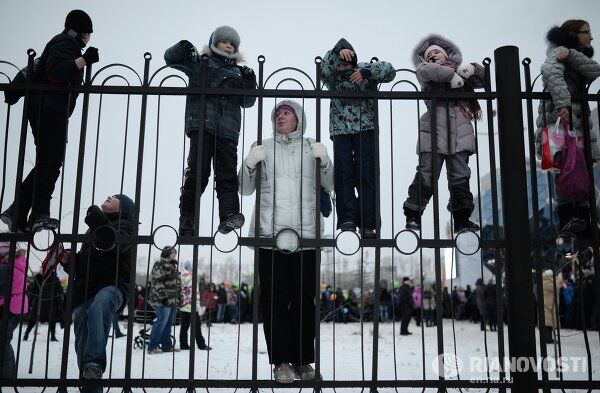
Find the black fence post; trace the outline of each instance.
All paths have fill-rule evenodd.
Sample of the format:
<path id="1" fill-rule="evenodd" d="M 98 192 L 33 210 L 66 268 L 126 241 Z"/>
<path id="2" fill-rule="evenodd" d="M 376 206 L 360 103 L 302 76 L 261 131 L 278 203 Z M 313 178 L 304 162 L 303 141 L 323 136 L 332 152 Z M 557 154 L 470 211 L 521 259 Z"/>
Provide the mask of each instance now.
<path id="1" fill-rule="evenodd" d="M 525 151 L 524 143 L 519 54 L 517 46 L 503 46 L 494 51 L 495 62 L 496 84 L 498 96 L 498 118 L 500 165 L 502 179 L 503 221 L 507 243 L 506 256 L 506 277 L 508 312 L 509 353 L 512 361 L 522 357 L 532 359 L 536 357 L 533 292 L 531 268 L 531 243 L 529 230 Z M 513 393 L 537 391 L 537 375 L 530 362 L 525 370 L 511 370 Z"/>

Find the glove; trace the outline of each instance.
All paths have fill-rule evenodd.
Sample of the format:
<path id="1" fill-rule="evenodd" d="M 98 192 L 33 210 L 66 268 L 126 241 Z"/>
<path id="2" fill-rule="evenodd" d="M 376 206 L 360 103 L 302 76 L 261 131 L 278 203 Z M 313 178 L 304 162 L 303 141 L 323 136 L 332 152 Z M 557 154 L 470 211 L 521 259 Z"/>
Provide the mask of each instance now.
<path id="1" fill-rule="evenodd" d="M 88 208 L 84 222 L 92 229 L 94 229 L 106 224 L 109 224 L 110 222 L 106 216 L 98 206 L 93 205 Z"/>
<path id="2" fill-rule="evenodd" d="M 452 80 L 451 79 L 450 84 L 451 88 L 455 89 L 464 86 L 464 80 L 459 74 L 455 73 L 454 74 Z"/>
<path id="3" fill-rule="evenodd" d="M 371 77 L 372 76 L 372 72 L 368 69 L 367 68 L 363 68 L 359 70 L 361 71 L 360 72 L 363 78 L 363 79 L 367 79 Z"/>
<path id="4" fill-rule="evenodd" d="M 250 150 L 246 159 L 246 164 L 250 169 L 254 169 L 258 163 L 264 160 L 266 156 L 266 152 L 264 146 L 262 145 L 257 145 Z"/>
<path id="5" fill-rule="evenodd" d="M 254 71 L 250 68 L 246 66 L 238 66 L 239 69 L 241 73 L 243 79 L 250 80 L 255 80 L 255 75 Z"/>
<path id="6" fill-rule="evenodd" d="M 192 53 L 195 49 L 194 45 L 190 42 L 186 40 L 181 40 L 179 43 L 182 47 L 188 57 L 191 56 Z"/>
<path id="7" fill-rule="evenodd" d="M 467 79 L 474 75 L 475 71 L 475 67 L 471 64 L 470 63 L 468 64 L 460 67 L 457 71 L 458 74 L 462 77 L 466 79 Z"/>
<path id="8" fill-rule="evenodd" d="M 88 66 L 99 61 L 99 58 L 98 49 L 94 47 L 89 47 L 84 53 L 82 56 L 83 57 L 85 61 L 87 66 Z"/>
<path id="9" fill-rule="evenodd" d="M 312 144 L 312 153 L 314 158 L 318 158 L 321 159 L 321 164 L 324 165 L 328 160 L 327 149 L 325 145 L 319 142 Z"/>

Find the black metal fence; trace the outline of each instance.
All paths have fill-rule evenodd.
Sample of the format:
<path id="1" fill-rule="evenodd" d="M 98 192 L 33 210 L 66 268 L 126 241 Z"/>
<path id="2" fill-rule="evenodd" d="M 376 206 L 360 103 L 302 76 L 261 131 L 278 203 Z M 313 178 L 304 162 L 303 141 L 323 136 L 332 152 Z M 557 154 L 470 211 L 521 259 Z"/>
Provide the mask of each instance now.
<path id="1" fill-rule="evenodd" d="M 534 124 L 533 101 L 549 97 L 548 93 L 534 92 L 528 60 L 523 61 L 526 91 L 521 91 L 519 55 L 516 47 L 502 47 L 495 51 L 495 92 L 492 88 L 492 61 L 485 58 L 486 80 L 484 93 L 419 92 L 411 70 L 398 70 L 396 81 L 373 92 L 347 93 L 323 90 L 320 75 L 320 58 L 315 59 L 315 77 L 292 67 L 265 73 L 266 58 L 258 57 L 257 90 L 177 87 L 166 86 L 167 81 L 187 84 L 180 72 L 164 66 L 151 73 L 151 54 L 145 53 L 142 77 L 130 66 L 119 64 L 106 65 L 94 74 L 88 66 L 83 86 L 60 87 L 31 83 L 21 87 L 0 83 L 0 90 L 9 91 L 24 88 L 25 92 L 18 145 L 15 141 L 16 107 L 6 107 L 1 204 L 6 209 L 8 174 L 15 171 L 14 184 L 21 184 L 27 160 L 28 131 L 27 110 L 32 91 L 82 92 L 80 126 L 71 123 L 69 133 L 77 143 L 77 156 L 66 154 L 58 193 L 60 226 L 56 232 L 44 231 L 37 234 L 0 232 L 0 241 L 10 241 L 9 265 L 13 264 L 18 243 L 26 244 L 28 264 L 55 243 L 69 244 L 72 251 L 91 238 L 83 229 L 81 211 L 105 197 L 98 190 L 133 190 L 136 222 L 143 221 L 130 236 L 115 236 L 116 247 L 133 244 L 126 345 L 115 345 L 115 339 L 109 340 L 110 363 L 101 381 L 83 380 L 77 370 L 71 332 L 72 276 L 67 286 L 61 351 L 47 339 L 45 361 L 34 361 L 35 343 L 28 360 L 21 338 L 22 324 L 15 331 L 17 369 L 11 379 L 1 381 L 0 386 L 59 388 L 101 386 L 131 391 L 137 388 L 242 388 L 257 389 L 280 387 L 264 369 L 257 289 L 252 292 L 252 332 L 246 336 L 238 324 L 235 342 L 225 346 L 236 355 L 227 359 L 209 352 L 200 359 L 195 351 L 171 355 L 171 376 L 165 376 L 154 361 L 147 360 L 145 345 L 135 350 L 135 320 L 136 285 L 148 283 L 151 255 L 164 245 L 173 245 L 192 256 L 192 287 L 197 289 L 202 271 L 212 280 L 216 255 L 237 255 L 238 285 L 242 283 L 242 266 L 258 273 L 258 247 L 277 247 L 277 238 L 244 237 L 246 227 L 225 240 L 215 233 L 214 195 L 196 199 L 195 236 L 177 236 L 176 217 L 164 218 L 160 180 L 171 177 L 171 184 L 179 184 L 185 163 L 187 141 L 182 132 L 160 122 L 164 110 L 183 110 L 183 100 L 171 106 L 163 101 L 170 96 L 199 95 L 203 101 L 211 96 L 257 96 L 257 109 L 244 109 L 240 145 L 242 158 L 249 143 L 265 139 L 263 114 L 271 113 L 265 100 L 296 97 L 314 116 L 314 138 L 319 142 L 328 116 L 322 116 L 322 102 L 339 97 L 376 100 L 376 204 L 378 227 L 376 239 L 362 239 L 354 234 L 336 234 L 335 216 L 324 223 L 332 237 L 298 238 L 298 248 L 313 247 L 332 255 L 333 287 L 341 256 L 355 255 L 360 286 L 362 313 L 366 309 L 365 290 L 372 288 L 373 322 L 360 318 L 360 345 L 343 349 L 357 369 L 341 378 L 336 370 L 336 325 L 327 334 L 328 349 L 322 339 L 323 324 L 318 306 L 316 310 L 315 370 L 323 380 L 294 382 L 293 388 L 421 389 L 496 389 L 523 392 L 556 389 L 600 389 L 600 381 L 594 378 L 593 354 L 598 352 L 600 336 L 592 335 L 586 317 L 582 322 L 585 353 L 569 353 L 586 359 L 587 371 L 581 378 L 523 368 L 508 369 L 501 361 L 496 371 L 483 370 L 480 374 L 462 371 L 443 354 L 462 355 L 461 342 L 454 319 L 444 319 L 439 307 L 444 303 L 443 286 L 447 284 L 442 260 L 447 249 L 452 249 L 450 270 L 454 269 L 455 255 L 478 255 L 480 276 L 490 269 L 496 282 L 496 303 L 503 306 L 497 307 L 498 335 L 481 332 L 482 358 L 563 358 L 560 327 L 553 355 L 546 349 L 544 324 L 543 271 L 549 267 L 542 250 L 553 249 L 558 230 L 553 222 L 549 229 L 540 215 L 538 173 L 533 142 Z M 483 103 L 484 131 L 474 124 L 477 138 L 473 180 L 479 196 L 475 212 L 484 232 L 443 233 L 440 208 L 440 188 L 435 181 L 432 208 L 420 233 L 403 230 L 401 199 L 405 195 L 398 185 L 398 178 L 412 177 L 394 152 L 407 122 L 403 116 L 398 119 L 396 105 L 416 105 L 416 121 L 421 116 L 421 100 L 431 100 L 433 108 L 456 99 L 475 99 Z M 404 344 L 398 340 L 396 322 L 383 326 L 377 317 L 382 280 L 397 281 L 397 269 L 411 254 L 418 258 L 418 282 L 424 287 L 424 261 L 431 255 L 437 311 L 435 337 L 429 337 L 421 324 L 419 352 L 402 353 Z M 586 283 L 595 290 L 595 313 L 600 303 L 597 213 L 593 185 L 590 199 L 593 233 L 593 274 Z M 481 172 L 489 169 L 492 212 L 492 222 L 483 222 Z M 161 146 L 177 139 L 182 152 L 167 152 L 167 158 L 181 164 L 176 173 L 165 172 Z M 103 122 L 105 117 L 124 116 L 122 140 L 104 132 Z M 587 117 L 584 112 L 585 145 L 591 182 L 594 186 Z M 319 303 L 323 253 L 317 251 L 315 301 Z M 414 361 L 420 377 L 400 378 L 406 361 Z M 584 103 L 600 101 L 600 95 L 585 93 L 575 99 Z M 562 259 L 553 252 L 549 268 L 558 273 Z M 8 308 L 3 308 L 0 337 L 5 337 Z M 112 175 L 103 173 L 103 161 L 107 166 L 122 159 Z M 242 209 L 248 218 L 253 203 L 242 198 Z M 390 277 L 383 277 L 382 261 L 391 262 Z M 574 271 L 583 278 L 584 264 L 577 262 Z M 32 70 L 35 51 L 29 50 L 28 69 Z M 218 340 L 208 327 L 208 345 Z M 187 366 L 185 374 L 175 371 L 177 363 Z M 252 274 L 253 288 L 259 288 L 258 274 Z M 254 246 L 253 260 L 242 249 Z M 388 345 L 391 330 L 393 353 L 381 346 Z M 198 310 L 193 293 L 192 316 Z M 492 268 L 484 253 L 493 254 Z M 437 368 L 430 365 L 432 356 L 438 359 Z M 130 128 L 130 123 L 139 127 L 137 136 Z M 7 348 L 4 339 L 0 344 L 0 354 Z M 547 197 L 553 221 L 551 193 Z M 522 123 L 525 103 L 527 126 Z M 18 201 L 19 189 L 15 185 L 14 196 Z M 445 368 L 457 371 L 448 377 Z M 316 215 L 321 213 L 317 196 Z M 125 101 L 109 102 L 115 96 Z M 192 338 L 197 325 L 191 323 Z M 209 367 L 220 362 L 222 369 Z M 433 162 L 441 158 L 434 151 Z M 371 263 L 372 275 L 365 270 Z M 279 88 L 292 84 L 294 89 Z M 177 194 L 177 188 L 165 194 Z M 260 200 L 260 186 L 255 199 Z"/>

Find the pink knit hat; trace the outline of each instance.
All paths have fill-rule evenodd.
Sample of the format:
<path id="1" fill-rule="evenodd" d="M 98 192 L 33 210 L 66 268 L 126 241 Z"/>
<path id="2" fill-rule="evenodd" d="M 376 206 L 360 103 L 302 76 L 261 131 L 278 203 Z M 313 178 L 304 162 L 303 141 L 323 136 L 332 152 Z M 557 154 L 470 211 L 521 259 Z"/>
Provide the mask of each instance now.
<path id="1" fill-rule="evenodd" d="M 424 55 L 425 60 L 428 60 L 429 56 L 429 55 L 433 50 L 437 50 L 444 54 L 447 60 L 449 57 L 447 53 L 441 46 L 435 45 L 431 45 L 425 50 Z"/>

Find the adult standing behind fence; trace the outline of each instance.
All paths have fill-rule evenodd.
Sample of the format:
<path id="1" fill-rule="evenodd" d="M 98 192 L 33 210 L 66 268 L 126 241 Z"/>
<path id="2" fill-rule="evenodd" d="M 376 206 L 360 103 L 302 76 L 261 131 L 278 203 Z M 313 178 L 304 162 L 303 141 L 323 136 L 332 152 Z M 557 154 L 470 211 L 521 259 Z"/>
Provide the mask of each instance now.
<path id="1" fill-rule="evenodd" d="M 315 238 L 317 220 L 323 220 L 315 212 L 316 198 L 320 186 L 331 189 L 333 185 L 333 166 L 324 145 L 304 137 L 306 117 L 302 106 L 294 101 L 284 100 L 277 103 L 271 114 L 273 125 L 274 137 L 264 140 L 261 145 L 254 144 L 241 166 L 239 173 L 240 190 L 243 195 L 250 195 L 255 191 L 257 171 L 257 165 L 261 165 L 259 226 L 257 235 L 263 237 L 278 237 L 278 249 L 260 248 L 259 254 L 260 301 L 264 319 L 263 325 L 270 363 L 275 365 L 274 376 L 276 381 L 282 383 L 292 383 L 294 377 L 290 369 L 290 362 L 297 378 L 315 380 L 315 372 L 310 363 L 314 363 L 316 264 L 316 249 L 298 249 L 297 238 L 285 229 L 292 229 L 304 238 Z M 321 185 L 316 183 L 316 158 L 320 159 Z M 255 210 L 251 221 L 250 236 L 254 235 Z"/>
<path id="2" fill-rule="evenodd" d="M 67 139 L 68 120 L 74 109 L 78 93 L 54 92 L 36 92 L 31 94 L 30 104 L 28 110 L 28 119 L 31 126 L 36 147 L 36 157 L 35 166 L 20 185 L 19 204 L 19 212 L 15 211 L 14 203 L 0 215 L 0 219 L 6 224 L 12 232 L 29 230 L 35 231 L 43 227 L 57 229 L 59 221 L 50 217 L 50 203 L 63 161 Z M 39 59 L 33 79 L 34 82 L 54 85 L 80 85 L 83 80 L 83 68 L 99 61 L 97 48 L 89 47 L 82 56 L 81 51 L 87 44 L 93 31 L 91 18 L 82 10 L 73 10 L 67 15 L 64 26 L 65 30 L 51 39 L 47 44 Z M 29 220 L 26 219 L 30 210 Z"/>
<path id="3" fill-rule="evenodd" d="M 2 317 L 5 305 L 9 307 L 4 339 L 5 343 L 4 354 L 0 353 L 0 379 L 5 379 L 12 378 L 16 368 L 14 352 L 11 344 L 14 330 L 16 329 L 19 323 L 19 315 L 27 313 L 28 307 L 28 302 L 25 285 L 26 277 L 26 250 L 21 250 L 17 249 L 16 256 L 13 267 L 13 275 L 12 288 L 10 300 L 4 298 L 5 291 L 8 284 L 5 280 L 0 280 L 0 321 L 0 330 L 2 330 Z M 7 242 L 0 242 L 0 278 L 8 276 L 9 270 L 9 247 L 11 245 Z"/>
<path id="4" fill-rule="evenodd" d="M 546 36 L 548 47 L 546 52 L 547 57 L 541 68 L 544 90 L 550 93 L 552 99 L 540 101 L 536 123 L 537 127 L 535 142 L 536 146 L 536 155 L 541 159 L 542 141 L 542 135 L 541 128 L 555 124 L 559 116 L 568 122 L 571 114 L 574 129 L 579 135 L 583 135 L 583 118 L 582 105 L 586 105 L 588 116 L 590 112 L 589 104 L 576 101 L 571 96 L 585 92 L 587 84 L 600 76 L 600 64 L 591 59 L 595 51 L 591 45 L 592 37 L 589 23 L 583 20 L 567 20 L 559 27 L 554 27 L 549 30 Z M 558 205 L 559 225 L 561 229 L 573 218 L 583 219 L 587 223 L 586 236 L 590 236 L 590 210 L 587 196 L 582 196 L 581 200 L 575 201 L 559 193 L 554 186 L 555 192 L 554 197 Z M 596 133 L 590 132 L 591 152 L 591 158 L 594 163 L 600 159 L 600 150 Z M 590 116 L 589 121 L 589 130 L 592 131 L 592 120 Z M 558 175 L 554 175 L 555 183 L 558 179 Z"/>
<path id="5" fill-rule="evenodd" d="M 190 346 L 188 342 L 188 330 L 192 322 L 192 298 L 193 290 L 192 263 L 188 260 L 184 265 L 184 270 L 181 275 L 182 303 L 180 309 L 181 315 L 180 340 L 180 346 L 181 350 L 190 350 Z M 199 311 L 199 304 L 197 304 L 195 322 L 195 340 L 199 349 L 202 350 L 209 350 L 213 348 L 207 346 L 201 331 L 201 317 Z M 199 292 L 196 288 L 196 302 L 199 302 Z M 192 337 L 191 342 L 193 348 L 194 338 Z"/>
<path id="6" fill-rule="evenodd" d="M 154 264 L 151 274 L 151 297 L 150 304 L 154 309 L 156 315 L 156 319 L 152 327 L 148 351 L 149 354 L 158 354 L 164 352 L 169 352 L 180 351 L 174 348 L 171 336 L 171 327 L 174 321 L 176 312 L 181 303 L 181 282 L 178 276 L 179 274 L 177 266 L 178 264 L 176 257 L 177 253 L 174 247 L 166 247 L 161 251 L 160 259 Z"/>
<path id="7" fill-rule="evenodd" d="M 73 275 L 73 288 L 67 289 L 73 291 L 73 306 L 72 317 L 74 324 L 75 346 L 79 368 L 84 379 L 101 379 L 106 366 L 106 345 L 114 313 L 124 308 L 129 289 L 132 244 L 128 243 L 117 244 L 115 234 L 122 236 L 130 236 L 134 229 L 135 203 L 123 193 L 107 197 L 100 207 L 94 205 L 88 208 L 85 221 L 89 228 L 86 234 L 92 240 L 84 242 L 78 254 L 67 253 L 62 262 L 67 274 Z M 102 393 L 102 387 L 82 389 L 82 392 Z M 69 270 L 71 257 L 76 257 L 73 270 Z"/>
<path id="8" fill-rule="evenodd" d="M 43 282 L 44 278 L 41 273 L 36 274 L 33 282 L 29 289 L 29 293 L 31 298 L 31 310 L 29 314 L 29 319 L 26 330 L 23 337 L 23 341 L 27 340 L 31 331 L 37 323 L 48 322 L 48 330 L 51 341 L 59 341 L 56 337 L 56 323 L 59 322 L 62 328 L 63 322 L 63 300 L 64 292 L 60 281 L 55 271 L 53 271 L 47 281 Z"/>

